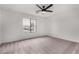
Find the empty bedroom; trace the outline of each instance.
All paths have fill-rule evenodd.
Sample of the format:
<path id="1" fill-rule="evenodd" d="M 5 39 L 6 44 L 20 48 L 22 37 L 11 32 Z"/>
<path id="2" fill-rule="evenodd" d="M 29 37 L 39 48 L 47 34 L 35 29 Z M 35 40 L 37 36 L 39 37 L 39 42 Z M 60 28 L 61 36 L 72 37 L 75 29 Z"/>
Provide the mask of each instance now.
<path id="1" fill-rule="evenodd" d="M 0 4 L 0 54 L 79 54 L 79 4 Z"/>

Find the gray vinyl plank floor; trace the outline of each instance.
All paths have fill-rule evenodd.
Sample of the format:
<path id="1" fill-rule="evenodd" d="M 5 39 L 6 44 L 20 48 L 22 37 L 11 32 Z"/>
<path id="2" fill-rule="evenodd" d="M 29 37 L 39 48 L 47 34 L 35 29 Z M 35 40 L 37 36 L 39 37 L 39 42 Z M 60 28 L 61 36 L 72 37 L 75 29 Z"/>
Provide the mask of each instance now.
<path id="1" fill-rule="evenodd" d="M 79 44 L 77 43 L 64 40 L 55 38 L 47 37 L 41 37 L 39 38 L 31 39 L 17 42 L 13 43 L 5 44 L 0 46 L 0 54 L 76 54 L 74 53 L 78 54 L 79 52 Z"/>

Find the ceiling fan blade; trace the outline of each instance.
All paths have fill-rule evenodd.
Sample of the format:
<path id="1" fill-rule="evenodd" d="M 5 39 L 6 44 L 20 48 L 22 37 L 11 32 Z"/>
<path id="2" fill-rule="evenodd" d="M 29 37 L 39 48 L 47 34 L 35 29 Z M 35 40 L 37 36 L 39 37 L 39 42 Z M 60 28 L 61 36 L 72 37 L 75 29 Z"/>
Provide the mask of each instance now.
<path id="1" fill-rule="evenodd" d="M 48 12 L 52 12 L 54 11 L 48 10 L 45 11 Z"/>
<path id="2" fill-rule="evenodd" d="M 36 6 L 40 8 L 41 9 L 42 9 L 37 3 Z"/>
<path id="3" fill-rule="evenodd" d="M 44 9 L 47 9 L 49 8 L 54 5 L 52 4 L 51 4 Z"/>

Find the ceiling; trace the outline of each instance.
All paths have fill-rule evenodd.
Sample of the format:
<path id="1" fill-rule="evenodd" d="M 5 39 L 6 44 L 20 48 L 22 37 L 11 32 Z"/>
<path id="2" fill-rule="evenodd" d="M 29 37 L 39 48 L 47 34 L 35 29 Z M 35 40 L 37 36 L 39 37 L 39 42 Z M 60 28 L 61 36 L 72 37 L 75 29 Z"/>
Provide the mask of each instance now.
<path id="1" fill-rule="evenodd" d="M 58 16 L 69 13 L 74 13 L 72 12 L 76 13 L 79 13 L 79 4 L 54 4 L 53 7 L 52 7 L 48 10 L 52 10 L 54 12 L 44 14 L 44 15 L 36 13 L 37 9 L 38 10 L 40 9 L 34 4 L 0 4 L 0 9 L 2 9 L 14 11 L 28 14 L 42 17 L 49 18 L 54 18 L 56 16 L 60 17 Z M 46 5 L 48 5 L 47 3 Z"/>
<path id="2" fill-rule="evenodd" d="M 40 9 L 34 4 L 0 4 L 0 8 L 8 10 L 15 11 L 19 12 L 24 13 L 35 15 L 45 17 L 49 17 L 47 16 L 53 15 L 53 11 L 52 13 L 47 13 L 43 15 L 41 14 L 35 13 L 37 12 L 35 11 Z M 50 10 L 53 10 L 53 7 L 51 7 Z"/>

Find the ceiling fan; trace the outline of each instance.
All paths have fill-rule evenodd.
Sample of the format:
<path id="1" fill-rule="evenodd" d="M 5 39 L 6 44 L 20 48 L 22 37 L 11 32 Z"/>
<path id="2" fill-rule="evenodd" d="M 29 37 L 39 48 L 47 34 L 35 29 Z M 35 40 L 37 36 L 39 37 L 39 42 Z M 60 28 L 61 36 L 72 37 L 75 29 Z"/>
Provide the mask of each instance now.
<path id="1" fill-rule="evenodd" d="M 41 5 L 36 4 L 37 7 L 41 9 L 36 11 L 37 13 L 41 12 L 43 13 L 50 12 L 54 12 L 52 10 L 48 10 L 49 8 L 53 6 L 53 4 L 49 4 L 48 6 L 44 5 L 40 6 Z"/>

